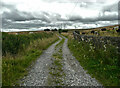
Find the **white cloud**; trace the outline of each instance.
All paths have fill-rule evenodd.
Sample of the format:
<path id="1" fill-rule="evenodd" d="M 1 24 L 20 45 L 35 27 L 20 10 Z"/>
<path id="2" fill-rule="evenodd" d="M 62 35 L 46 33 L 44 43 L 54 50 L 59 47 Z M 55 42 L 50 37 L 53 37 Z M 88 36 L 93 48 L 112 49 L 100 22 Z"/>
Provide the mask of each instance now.
<path id="1" fill-rule="evenodd" d="M 112 16 L 115 17 L 118 15 L 117 8 L 117 2 L 120 0 L 3 0 L 2 2 L 6 4 L 7 5 L 13 6 L 12 9 L 15 10 L 13 16 L 9 7 L 3 7 L 1 12 L 0 13 L 8 14 L 9 16 L 6 15 L 7 19 L 3 21 L 11 20 L 11 19 L 14 20 L 13 22 L 11 21 L 11 24 L 3 23 L 9 26 L 6 28 L 12 27 L 9 25 L 13 25 L 12 28 L 15 24 L 16 28 L 19 23 L 21 27 L 22 24 L 25 24 L 25 26 L 29 27 L 27 24 L 31 24 L 31 26 L 29 26 L 33 28 L 34 28 L 35 24 L 41 24 L 41 26 L 35 28 L 42 29 L 40 28 L 45 28 L 45 26 L 49 28 L 52 26 L 57 27 L 62 23 L 64 23 L 63 24 L 67 22 L 69 23 L 68 28 L 76 28 L 74 27 L 75 25 L 79 28 L 94 27 L 96 27 L 96 23 L 98 23 L 99 26 L 109 24 L 107 25 L 112 25 L 112 23 L 113 21 L 115 25 L 117 22 L 113 20 L 109 21 L 106 20 L 108 20 L 102 18 Z M 70 16 L 71 17 L 80 17 L 80 20 L 77 22 L 73 21 L 69 21 Z M 95 21 L 94 23 L 90 23 L 91 19 L 95 19 L 97 18 L 101 18 L 103 19 L 103 21 L 99 21 L 100 19 Z M 88 21 L 87 23 L 84 23 L 83 20 Z M 19 16 L 15 18 L 15 16 L 14 15 L 18 15 Z M 21 30 L 23 29 L 19 29 L 20 27 L 17 29 Z M 14 30 L 14 29 L 15 28 L 11 29 Z M 28 29 L 32 30 L 30 28 Z M 19 20 L 22 19 L 24 20 Z M 16 11 L 17 11 L 16 13 L 15 12 Z M 15 20 L 16 18 L 17 20 Z M 42 25 L 43 23 L 43 27 Z M 32 26 L 33 25 L 34 25 L 33 27 Z M 21 13 L 23 14 L 20 14 Z M 19 18 L 21 19 L 18 19 Z M 110 23 L 107 23 L 108 22 Z M 82 26 L 79 26 L 80 25 Z M 18 14 L 17 13 L 18 12 Z"/>

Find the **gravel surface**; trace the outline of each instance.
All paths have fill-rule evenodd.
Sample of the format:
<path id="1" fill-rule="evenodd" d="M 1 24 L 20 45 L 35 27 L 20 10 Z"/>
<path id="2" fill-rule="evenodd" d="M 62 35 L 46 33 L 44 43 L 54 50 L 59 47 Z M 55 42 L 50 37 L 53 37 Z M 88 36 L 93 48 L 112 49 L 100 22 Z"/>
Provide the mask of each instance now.
<path id="1" fill-rule="evenodd" d="M 62 47 L 62 55 L 63 53 L 62 66 L 64 67 L 62 67 L 65 74 L 65 75 L 64 79 L 62 79 L 64 83 L 65 86 L 103 86 L 99 83 L 98 83 L 96 79 L 91 77 L 90 75 L 86 73 L 86 72 L 75 58 L 71 53 L 69 49 L 68 48 L 67 43 L 68 39 L 64 37 L 62 38 L 65 38 L 65 41 Z M 35 64 L 31 69 L 29 72 L 29 74 L 22 79 L 22 84 L 21 82 L 20 86 L 49 86 L 48 81 L 49 76 L 48 78 L 49 75 L 50 77 L 49 71 L 50 73 L 50 69 L 48 69 L 52 66 L 53 60 L 53 54 L 59 50 L 59 48 L 57 49 L 55 49 L 55 46 L 63 39 L 60 37 L 59 36 L 60 40 L 52 45 L 46 50 L 43 53 L 38 59 Z"/>
<path id="2" fill-rule="evenodd" d="M 48 86 L 53 86 L 51 87 L 56 86 L 64 86 L 64 79 L 65 81 L 64 77 L 65 79 L 65 74 L 63 68 L 64 63 L 63 62 L 63 57 L 62 52 L 63 44 L 61 43 L 56 46 L 58 47 L 55 47 L 55 51 L 54 52 L 52 60 L 51 58 L 52 62 L 51 66 L 48 67 L 50 68 L 49 71 L 48 82 Z"/>
<path id="3" fill-rule="evenodd" d="M 69 86 L 103 86 L 101 84 L 97 82 L 98 81 L 94 79 L 96 78 L 93 78 L 88 74 L 86 72 L 75 58 L 74 55 L 73 57 L 67 45 L 67 43 L 68 39 L 64 37 L 65 39 L 65 41 L 63 45 L 63 51 L 64 65 L 64 70 L 66 74 L 65 84 Z"/>
<path id="4" fill-rule="evenodd" d="M 48 49 L 43 52 L 43 53 L 38 59 L 33 67 L 32 67 L 27 76 L 25 76 L 22 80 L 22 84 L 21 82 L 20 86 L 45 86 L 46 85 L 47 79 L 49 73 L 49 69 L 48 69 L 50 64 L 52 63 L 51 59 L 54 52 L 55 47 L 60 41 L 59 39 L 59 41 L 50 46 Z"/>

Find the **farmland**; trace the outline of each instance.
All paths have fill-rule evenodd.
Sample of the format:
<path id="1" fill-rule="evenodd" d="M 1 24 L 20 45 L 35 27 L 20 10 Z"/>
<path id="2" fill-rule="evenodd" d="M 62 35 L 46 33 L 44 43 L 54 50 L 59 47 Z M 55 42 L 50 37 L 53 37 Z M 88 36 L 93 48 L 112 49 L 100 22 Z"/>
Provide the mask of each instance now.
<path id="1" fill-rule="evenodd" d="M 69 33 L 70 32 L 71 33 L 76 30 L 77 31 L 81 32 L 80 33 L 80 34 L 85 33 L 84 35 L 88 35 L 97 36 L 109 36 L 116 37 L 120 37 L 120 36 L 119 32 L 118 34 L 116 30 L 118 30 L 118 26 L 120 25 L 114 25 L 112 26 L 98 27 L 97 28 L 85 29 L 70 29 Z M 107 29 L 105 31 L 101 31 L 102 28 L 103 30 L 103 28 Z M 91 31 L 95 31 L 97 33 L 91 33 Z"/>
<path id="2" fill-rule="evenodd" d="M 71 86 L 72 85 L 84 85 L 82 86 L 88 85 L 86 86 L 92 85 L 115 86 L 119 86 L 120 82 L 120 78 L 119 80 L 120 74 L 120 67 L 119 63 L 120 63 L 119 57 L 120 59 L 119 44 L 119 38 L 120 34 L 116 32 L 117 28 L 113 30 L 113 27 L 117 27 L 115 26 L 110 26 L 108 27 L 104 27 L 92 29 L 82 30 L 76 29 L 78 30 L 64 30 L 54 31 L 30 32 L 22 32 L 16 33 L 18 32 L 10 33 L 3 33 L 2 36 L 2 69 L 3 67 L 2 74 L 2 82 L 3 86 L 30 85 L 28 84 L 33 85 L 33 84 L 38 85 L 45 85 L 45 83 L 50 86 L 53 84 L 56 86 L 67 85 Z M 104 31 L 100 30 L 102 29 L 104 28 L 108 29 Z M 91 33 L 91 31 L 94 31 L 98 33 Z M 35 83 L 34 80 L 39 80 Z M 31 75 L 35 75 L 33 76 L 31 78 Z M 90 77 L 87 75 L 90 74 Z M 56 80 L 52 79 L 55 78 Z M 92 79 L 95 78 L 96 80 Z M 84 32 L 85 34 L 82 33 Z M 78 78 L 81 77 L 83 78 Z M 22 79 L 22 84 L 21 82 Z"/>

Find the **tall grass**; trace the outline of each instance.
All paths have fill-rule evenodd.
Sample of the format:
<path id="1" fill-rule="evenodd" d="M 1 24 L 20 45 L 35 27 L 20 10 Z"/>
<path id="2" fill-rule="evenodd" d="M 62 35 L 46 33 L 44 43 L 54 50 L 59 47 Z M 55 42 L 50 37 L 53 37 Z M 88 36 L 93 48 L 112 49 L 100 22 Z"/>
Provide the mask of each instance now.
<path id="1" fill-rule="evenodd" d="M 91 44 L 84 42 L 79 42 L 73 39 L 69 39 L 68 44 L 69 47 L 73 54 L 80 63 L 84 68 L 84 69 L 88 70 L 88 73 L 92 75 L 91 76 L 95 77 L 97 80 L 105 86 L 120 86 L 120 74 L 119 59 L 120 59 L 119 56 L 118 52 L 115 46 L 109 45 L 106 46 L 106 50 L 104 49 L 97 49 Z"/>
<path id="2" fill-rule="evenodd" d="M 9 54 L 14 56 L 18 53 L 22 51 L 27 48 L 30 44 L 30 42 L 34 42 L 32 41 L 45 38 L 52 37 L 53 35 L 53 33 L 49 33 L 43 32 L 42 33 L 38 33 L 28 34 L 15 35 L 4 33 L 2 35 L 2 55 L 5 56 L 7 55 L 5 54 Z"/>
<path id="3" fill-rule="evenodd" d="M 76 40 L 74 40 L 73 36 L 70 36 L 70 34 L 62 34 L 66 36 L 67 36 L 68 40 L 68 46 L 70 50 L 76 58 L 80 63 L 85 70 L 87 70 L 87 71 L 91 76 L 96 78 L 99 82 L 105 86 L 120 86 L 120 64 L 119 66 L 120 60 L 119 61 L 120 54 L 118 52 L 118 48 L 117 50 L 116 46 L 110 45 L 103 46 L 106 48 L 96 49 L 98 48 L 94 47 L 92 43 L 87 43 L 83 41 L 80 42 Z"/>
<path id="4" fill-rule="evenodd" d="M 59 39 L 55 34 L 52 34 L 52 37 L 51 34 L 47 34 L 47 37 L 45 37 L 30 41 L 29 45 L 22 51 L 17 53 L 16 57 L 13 57 L 13 55 L 7 54 L 4 58 L 3 56 L 2 65 L 2 85 L 4 86 L 8 86 L 19 85 L 19 82 L 18 81 L 22 78 L 23 78 L 24 75 L 27 75 L 28 69 L 36 60 L 41 54 L 43 50 L 47 48 L 53 43 Z M 45 35 L 46 36 L 46 33 L 44 33 Z"/>

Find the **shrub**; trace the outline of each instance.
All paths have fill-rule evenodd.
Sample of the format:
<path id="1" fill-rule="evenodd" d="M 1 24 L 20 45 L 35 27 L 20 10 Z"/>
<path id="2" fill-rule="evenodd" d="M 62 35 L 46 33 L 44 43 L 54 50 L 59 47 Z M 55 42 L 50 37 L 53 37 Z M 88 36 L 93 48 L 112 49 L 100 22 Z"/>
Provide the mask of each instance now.
<path id="1" fill-rule="evenodd" d="M 47 38 L 52 36 L 54 34 L 52 33 L 47 33 L 43 32 L 41 33 L 29 34 L 15 35 L 4 33 L 2 35 L 2 55 L 5 56 L 6 56 L 7 52 L 8 53 L 14 56 L 15 55 L 20 51 L 22 50 L 23 51 L 30 43 L 31 42 L 38 39 Z"/>

